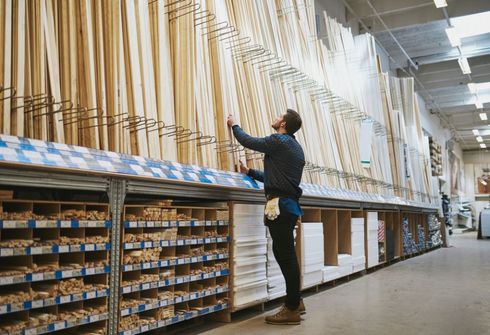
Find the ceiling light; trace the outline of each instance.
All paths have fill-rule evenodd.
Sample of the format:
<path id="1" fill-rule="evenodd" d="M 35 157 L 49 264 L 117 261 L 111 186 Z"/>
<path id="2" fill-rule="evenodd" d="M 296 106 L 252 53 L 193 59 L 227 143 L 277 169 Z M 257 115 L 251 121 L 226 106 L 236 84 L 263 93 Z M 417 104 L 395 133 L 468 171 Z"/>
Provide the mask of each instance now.
<path id="1" fill-rule="evenodd" d="M 447 3 L 446 0 L 434 0 L 434 1 L 436 8 L 438 8 L 447 7 Z"/>
<path id="2" fill-rule="evenodd" d="M 480 13 L 451 18 L 451 25 L 455 27 L 459 38 L 464 38 L 483 34 L 490 33 L 490 26 L 488 23 L 490 20 L 490 11 L 486 11 Z"/>
<path id="3" fill-rule="evenodd" d="M 474 83 L 468 83 L 467 85 L 469 90 L 472 94 L 476 94 L 478 89 L 477 90 L 477 85 Z"/>
<path id="4" fill-rule="evenodd" d="M 486 144 L 484 143 L 480 143 L 480 147 L 482 148 L 486 148 Z"/>
<path id="5" fill-rule="evenodd" d="M 476 141 L 481 143 L 482 141 L 483 143 L 483 140 L 481 136 L 477 136 L 476 139 Z"/>
<path id="6" fill-rule="evenodd" d="M 451 46 L 455 47 L 457 46 L 461 46 L 461 40 L 455 27 L 449 27 L 445 29 L 447 36 L 451 44 Z"/>
<path id="7" fill-rule="evenodd" d="M 471 70 L 468 61 L 466 57 L 460 57 L 458 60 L 458 62 L 463 74 L 471 74 Z"/>
<path id="8" fill-rule="evenodd" d="M 483 107 L 483 105 L 481 101 L 477 98 L 475 102 L 475 105 L 477 109 L 482 109 Z"/>
<path id="9" fill-rule="evenodd" d="M 480 113 L 479 115 L 481 120 L 484 121 L 485 121 L 489 118 L 487 118 L 487 114 L 485 113 Z"/>
<path id="10" fill-rule="evenodd" d="M 472 131 L 475 136 L 478 136 L 479 134 L 479 130 L 477 129 L 473 129 Z"/>

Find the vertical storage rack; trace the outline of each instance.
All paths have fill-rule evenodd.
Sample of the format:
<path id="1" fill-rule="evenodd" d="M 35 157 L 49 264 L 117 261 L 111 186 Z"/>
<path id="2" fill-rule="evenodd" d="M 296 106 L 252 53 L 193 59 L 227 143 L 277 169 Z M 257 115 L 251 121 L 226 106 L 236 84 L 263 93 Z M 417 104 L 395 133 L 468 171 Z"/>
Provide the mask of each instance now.
<path id="1" fill-rule="evenodd" d="M 14 190 L 13 199 L 1 199 L 0 251 L 0 334 L 65 334 L 81 332 L 93 334 L 121 334 L 158 333 L 178 327 L 185 320 L 207 317 L 220 321 L 230 321 L 232 311 L 263 303 L 284 294 L 271 253 L 267 251 L 267 234 L 262 222 L 263 191 L 260 186 L 241 174 L 148 159 L 71 146 L 0 135 L 0 189 Z M 404 236 L 412 236 L 421 253 L 422 242 L 428 240 L 427 214 L 437 211 L 434 207 L 376 195 L 351 192 L 304 183 L 302 203 L 305 209 L 304 223 L 312 224 L 304 232 L 323 232 L 323 237 L 315 240 L 324 249 L 314 255 L 315 262 L 305 262 L 306 254 L 317 250 L 299 248 L 298 256 L 309 283 L 317 285 L 347 276 L 368 267 L 369 252 L 366 228 L 370 211 L 385 222 L 386 245 L 392 239 L 395 258 L 408 257 L 403 248 Z M 258 272 L 262 273 L 261 282 L 245 281 Z M 97 200 L 83 201 L 85 193 L 98 194 Z M 244 249 L 251 242 L 256 253 L 248 256 Z M 249 213 L 254 213 L 255 225 L 246 226 Z M 25 190 L 37 189 L 37 200 L 34 195 L 27 196 Z M 408 234 L 403 235 L 402 223 L 406 218 Z M 358 238 L 364 233 L 364 250 L 362 255 L 362 241 Z M 358 227 L 364 223 L 364 232 Z"/>

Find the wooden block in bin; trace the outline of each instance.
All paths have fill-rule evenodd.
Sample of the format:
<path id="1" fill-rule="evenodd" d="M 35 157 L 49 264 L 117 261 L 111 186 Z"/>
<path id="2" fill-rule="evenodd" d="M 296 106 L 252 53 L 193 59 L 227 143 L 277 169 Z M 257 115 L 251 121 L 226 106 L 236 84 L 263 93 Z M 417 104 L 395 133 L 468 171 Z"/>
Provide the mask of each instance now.
<path id="1" fill-rule="evenodd" d="M 0 200 L 9 200 L 13 199 L 13 191 L 11 190 L 0 190 Z"/>

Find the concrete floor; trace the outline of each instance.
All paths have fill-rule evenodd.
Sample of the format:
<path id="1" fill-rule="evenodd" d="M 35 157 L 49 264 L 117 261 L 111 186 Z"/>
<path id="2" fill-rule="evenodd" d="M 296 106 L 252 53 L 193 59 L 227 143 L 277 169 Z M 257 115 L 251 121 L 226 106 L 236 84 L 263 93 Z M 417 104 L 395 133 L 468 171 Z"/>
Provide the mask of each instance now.
<path id="1" fill-rule="evenodd" d="M 438 250 L 404 261 L 341 285 L 313 294 L 306 294 L 305 301 L 307 312 L 301 325 L 297 326 L 277 326 L 264 324 L 263 316 L 277 310 L 277 307 L 264 313 L 247 311 L 234 316 L 232 324 L 207 323 L 201 327 L 193 330 L 187 334 L 221 335 L 238 334 L 256 335 L 271 334 L 306 334 L 310 335 L 339 334 L 346 335 L 355 334 L 426 335 L 439 334 L 450 335 L 490 334 L 490 240 L 476 240 L 475 232 L 451 237 L 452 247 Z"/>

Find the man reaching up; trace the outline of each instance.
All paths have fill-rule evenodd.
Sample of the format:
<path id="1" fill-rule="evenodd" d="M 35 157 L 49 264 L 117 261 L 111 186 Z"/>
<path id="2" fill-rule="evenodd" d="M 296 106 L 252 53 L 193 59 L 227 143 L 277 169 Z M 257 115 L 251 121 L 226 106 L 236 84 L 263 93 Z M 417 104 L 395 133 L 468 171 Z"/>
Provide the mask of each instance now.
<path id="1" fill-rule="evenodd" d="M 227 126 L 232 127 L 234 136 L 240 144 L 249 149 L 264 153 L 264 171 L 249 169 L 240 161 L 240 170 L 252 178 L 263 183 L 266 197 L 268 201 L 265 211 L 265 221 L 273 241 L 273 253 L 280 267 L 286 283 L 286 297 L 285 304 L 277 314 L 265 317 L 266 322 L 272 324 L 300 324 L 301 320 L 300 315 L 306 311 L 300 295 L 300 272 L 295 250 L 293 233 L 297 220 L 303 213 L 298 203 L 303 191 L 299 187 L 305 163 L 304 151 L 293 135 L 301 128 L 302 122 L 300 115 L 292 109 L 288 109 L 287 112 L 278 117 L 272 125 L 276 133 L 263 138 L 254 138 L 241 129 L 232 115 L 228 116 Z"/>

